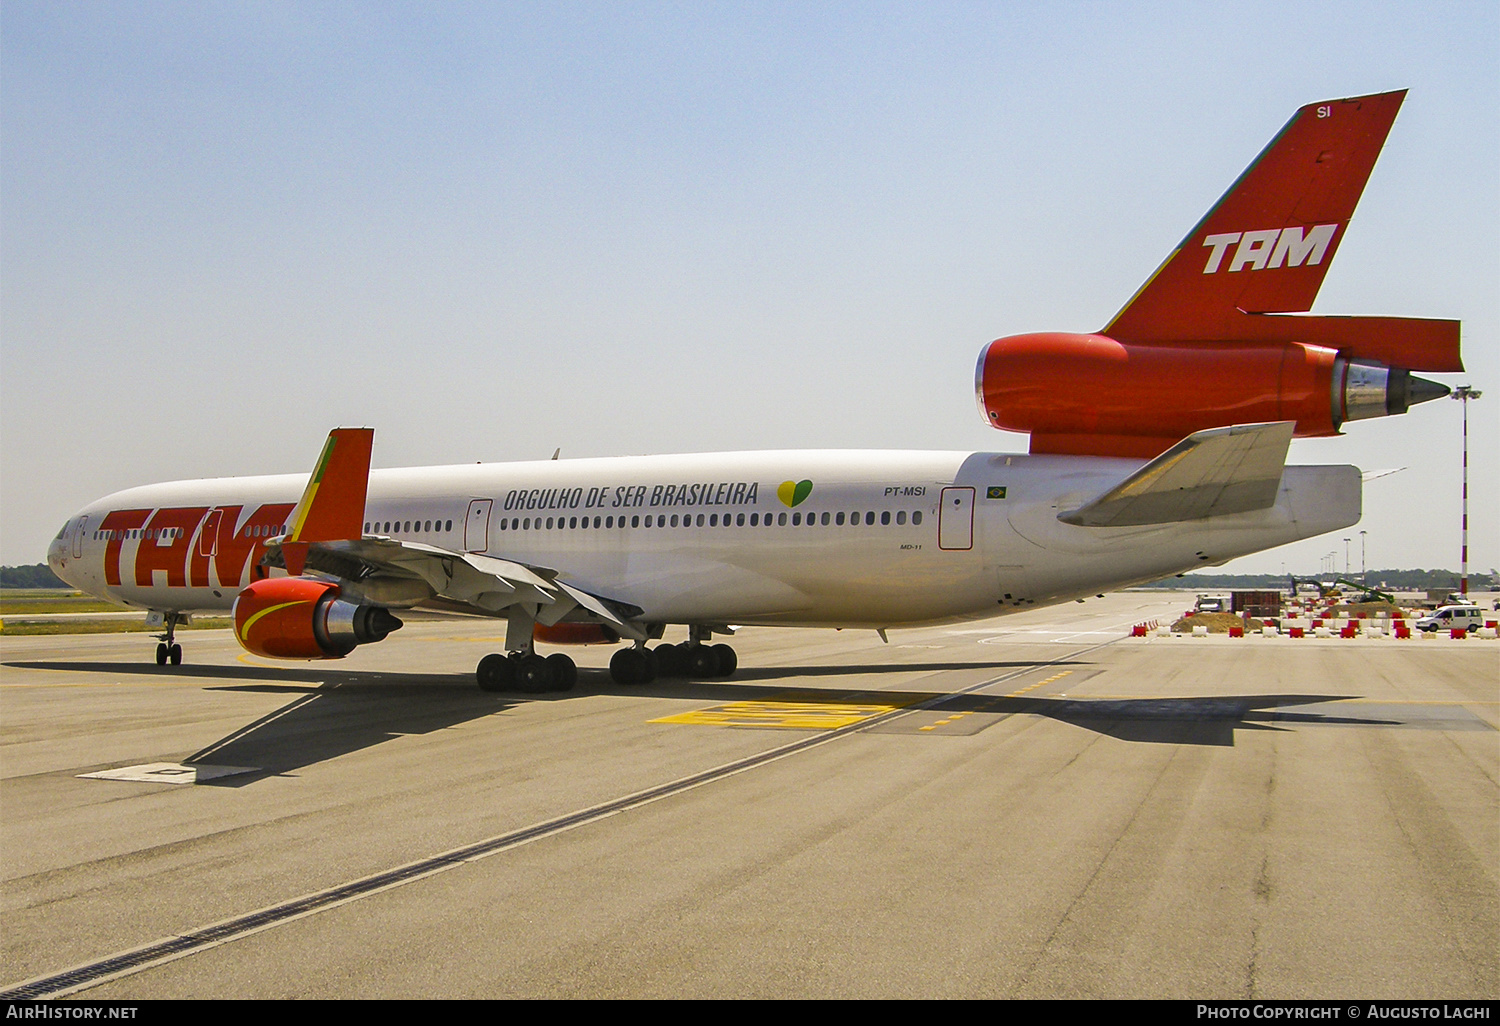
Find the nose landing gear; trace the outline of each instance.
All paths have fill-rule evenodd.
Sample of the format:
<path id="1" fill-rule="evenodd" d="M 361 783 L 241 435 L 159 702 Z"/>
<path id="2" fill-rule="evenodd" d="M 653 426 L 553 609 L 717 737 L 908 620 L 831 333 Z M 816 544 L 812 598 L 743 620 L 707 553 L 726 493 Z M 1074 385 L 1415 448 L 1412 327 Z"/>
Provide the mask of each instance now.
<path id="1" fill-rule="evenodd" d="M 182 646 L 175 642 L 175 630 L 178 624 L 188 623 L 188 618 L 185 614 L 170 612 L 163 614 L 165 633 L 156 636 L 159 642 L 155 654 L 157 665 L 180 665 L 182 661 Z"/>

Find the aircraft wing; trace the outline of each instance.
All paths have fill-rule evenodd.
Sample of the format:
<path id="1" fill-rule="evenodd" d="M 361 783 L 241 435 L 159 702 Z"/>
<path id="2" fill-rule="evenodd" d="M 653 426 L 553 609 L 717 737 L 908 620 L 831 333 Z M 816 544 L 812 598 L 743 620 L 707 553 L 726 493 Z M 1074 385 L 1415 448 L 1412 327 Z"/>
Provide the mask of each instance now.
<path id="1" fill-rule="evenodd" d="M 361 533 L 374 432 L 367 428 L 337 428 L 331 431 L 302 497 L 290 516 L 290 531 L 267 544 L 263 565 L 284 568 L 295 577 L 310 571 L 338 581 L 344 591 L 377 605 L 403 609 L 417 606 L 492 616 L 519 611 L 546 627 L 566 619 L 606 624 L 625 637 L 644 641 L 647 635 L 632 621 L 642 610 L 558 581 L 559 572 L 484 555 Z"/>
<path id="2" fill-rule="evenodd" d="M 1286 421 L 1203 430 L 1192 434 L 1145 465 L 1116 486 L 1077 509 L 1058 515 L 1061 522 L 1084 527 L 1118 527 L 1170 523 L 1265 509 L 1274 506 L 1295 422 Z"/>
<path id="3" fill-rule="evenodd" d="M 338 580 L 349 593 L 361 595 L 380 605 L 424 607 L 499 617 L 520 606 L 538 622 L 548 627 L 565 619 L 606 624 L 625 637 L 642 640 L 647 636 L 632 620 L 641 610 L 558 580 L 558 571 L 475 553 L 460 552 L 426 544 L 377 536 L 307 543 L 303 569 Z M 268 566 L 285 567 L 285 555 L 279 542 L 270 543 L 263 561 Z"/>

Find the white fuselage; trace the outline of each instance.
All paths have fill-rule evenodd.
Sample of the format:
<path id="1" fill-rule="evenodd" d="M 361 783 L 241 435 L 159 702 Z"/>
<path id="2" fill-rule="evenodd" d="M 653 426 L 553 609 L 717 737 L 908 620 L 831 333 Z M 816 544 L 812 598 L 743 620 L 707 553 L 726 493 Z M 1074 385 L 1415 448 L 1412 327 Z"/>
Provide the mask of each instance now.
<path id="1" fill-rule="evenodd" d="M 1121 481 L 1144 461 L 1115 458 L 948 452 L 818 450 L 630 457 L 376 470 L 369 473 L 365 533 L 462 552 L 478 552 L 558 572 L 560 580 L 640 610 L 640 622 L 888 627 L 986 617 L 1139 583 L 1348 526 L 1360 515 L 1359 472 L 1351 467 L 1287 467 L 1275 507 L 1257 512 L 1146 527 L 1074 527 L 1056 518 Z M 124 490 L 94 502 L 70 519 L 48 549 L 51 568 L 74 587 L 133 606 L 166 612 L 227 610 L 256 571 L 266 541 L 277 535 L 308 481 L 306 474 L 183 481 Z"/>

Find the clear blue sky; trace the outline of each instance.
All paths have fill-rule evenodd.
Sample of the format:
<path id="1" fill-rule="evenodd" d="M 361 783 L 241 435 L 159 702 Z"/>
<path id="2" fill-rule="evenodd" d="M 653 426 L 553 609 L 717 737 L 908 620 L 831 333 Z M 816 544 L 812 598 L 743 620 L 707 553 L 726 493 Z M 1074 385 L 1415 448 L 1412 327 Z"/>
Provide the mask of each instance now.
<path id="1" fill-rule="evenodd" d="M 1024 450 L 1025 438 L 988 429 L 972 403 L 973 362 L 985 341 L 1021 331 L 1099 329 L 1299 105 L 1403 87 L 1411 90 L 1315 311 L 1462 318 L 1469 374 L 1438 377 L 1493 390 L 1471 409 L 1472 566 L 1500 564 L 1500 4 L 1350 4 L 36 3 L 7 0 L 0 7 L 0 563 L 36 563 L 63 519 L 87 501 L 120 487 L 174 478 L 308 470 L 331 425 L 375 425 L 377 466 L 676 451 L 816 447 Z M 1399 418 L 1350 425 L 1346 438 L 1295 442 L 1291 460 L 1410 468 L 1366 487 L 1366 529 L 1371 566 L 1458 566 L 1459 403 L 1441 400 Z M 1232 570 L 1312 570 L 1343 542 L 1333 536 L 1240 561 Z"/>

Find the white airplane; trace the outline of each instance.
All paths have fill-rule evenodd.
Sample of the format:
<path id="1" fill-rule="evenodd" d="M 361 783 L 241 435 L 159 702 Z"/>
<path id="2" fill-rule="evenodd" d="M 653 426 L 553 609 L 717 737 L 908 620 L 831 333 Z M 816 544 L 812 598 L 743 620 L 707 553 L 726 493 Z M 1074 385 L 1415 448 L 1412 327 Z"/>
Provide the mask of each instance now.
<path id="1" fill-rule="evenodd" d="M 1161 578 L 1352 525 L 1360 519 L 1361 475 L 1353 466 L 1284 466 L 1291 437 L 1337 434 L 1346 421 L 1398 413 L 1448 390 L 1409 371 L 1461 371 L 1458 321 L 1293 315 L 1309 310 L 1404 96 L 1404 91 L 1304 106 L 1102 333 L 1021 335 L 992 342 L 981 353 L 975 381 L 981 412 L 994 426 L 1030 432 L 1030 454 L 892 451 L 767 451 L 370 470 L 373 430 L 334 429 L 312 474 L 180 481 L 106 495 L 69 518 L 49 547 L 48 564 L 73 587 L 146 611 L 163 626 L 156 662 L 181 663 L 175 629 L 195 613 L 233 609 L 237 640 L 256 655 L 294 659 L 337 658 L 402 626 L 394 611 L 418 608 L 506 619 L 505 652 L 484 657 L 476 671 L 482 689 L 569 689 L 577 670 L 567 655 L 538 656 L 534 643 L 625 643 L 610 660 L 613 679 L 627 685 L 663 675 L 728 676 L 737 668 L 734 650 L 711 639 L 751 624 L 884 629 L 986 618 Z M 675 624 L 687 627 L 686 643 L 647 646 Z"/>

